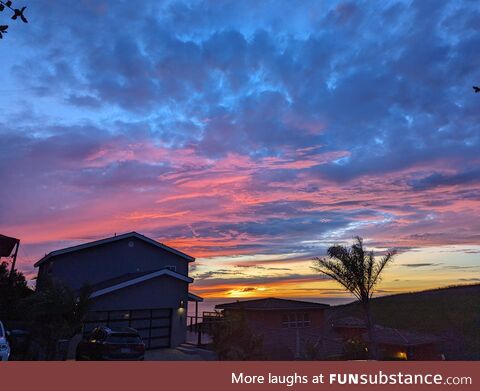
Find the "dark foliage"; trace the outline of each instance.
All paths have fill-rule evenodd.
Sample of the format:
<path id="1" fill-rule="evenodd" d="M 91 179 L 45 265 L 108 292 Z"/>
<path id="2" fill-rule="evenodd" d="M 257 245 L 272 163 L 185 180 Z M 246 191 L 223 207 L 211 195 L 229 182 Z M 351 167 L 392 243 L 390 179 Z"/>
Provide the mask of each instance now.
<path id="1" fill-rule="evenodd" d="M 367 345 L 362 339 L 358 338 L 350 338 L 344 342 L 344 354 L 343 359 L 348 360 L 366 360 L 368 357 L 368 350 Z"/>
<path id="2" fill-rule="evenodd" d="M 220 360 L 235 360 L 239 361 L 250 360 L 258 360 L 263 358 L 262 347 L 262 340 L 261 336 L 256 335 L 248 328 L 245 315 L 242 310 L 228 313 L 225 317 L 223 321 L 215 324 L 212 331 L 213 337 L 213 348 L 217 354 Z"/>
<path id="3" fill-rule="evenodd" d="M 0 319 L 9 319 L 17 316 L 19 301 L 32 294 L 33 292 L 27 285 L 26 277 L 20 272 L 15 269 L 11 277 L 10 274 L 10 268 L 8 262 L 0 262 Z"/>
<path id="4" fill-rule="evenodd" d="M 47 359 L 52 359 L 55 353 L 57 343 L 59 339 L 69 339 L 73 336 L 81 331 L 82 324 L 90 305 L 90 301 L 89 297 L 92 290 L 87 286 L 82 287 L 78 293 L 61 284 L 45 281 L 42 288 L 29 297 L 25 299 L 20 303 L 23 314 L 30 324 L 30 328 L 32 335 L 45 349 Z"/>
<path id="5" fill-rule="evenodd" d="M 19 8 L 15 8 L 12 1 L 9 0 L 7 1 L 0 0 L 0 12 L 3 12 L 7 10 L 11 11 L 14 14 L 11 16 L 11 20 L 20 20 L 25 23 L 28 23 L 28 21 L 24 14 L 26 7 Z M 4 34 L 6 34 L 9 26 L 7 25 L 0 25 L 0 39 L 2 39 Z"/>

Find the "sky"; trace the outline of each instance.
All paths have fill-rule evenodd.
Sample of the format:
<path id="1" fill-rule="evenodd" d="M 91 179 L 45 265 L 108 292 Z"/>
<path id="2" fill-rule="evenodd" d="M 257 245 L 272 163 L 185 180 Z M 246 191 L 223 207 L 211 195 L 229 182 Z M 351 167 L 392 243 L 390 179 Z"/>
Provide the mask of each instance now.
<path id="1" fill-rule="evenodd" d="M 399 251 L 394 263 L 387 269 L 377 294 L 387 294 L 480 281 L 480 95 L 473 92 L 472 85 L 480 84 L 480 10 L 476 1 L 189 1 L 15 0 L 14 5 L 27 5 L 28 24 L 8 20 L 8 13 L 0 13 L 0 21 L 11 25 L 0 44 L 0 233 L 20 238 L 19 268 L 31 278 L 36 274 L 32 264 L 48 251 L 135 230 L 198 258 L 190 271 L 195 280 L 191 290 L 207 298 L 285 297 L 343 299 L 349 297 L 341 288 L 312 270 L 312 257 L 324 255 L 331 244 L 351 244 L 353 235 L 363 236 L 367 247 L 380 253 L 392 247 Z"/>

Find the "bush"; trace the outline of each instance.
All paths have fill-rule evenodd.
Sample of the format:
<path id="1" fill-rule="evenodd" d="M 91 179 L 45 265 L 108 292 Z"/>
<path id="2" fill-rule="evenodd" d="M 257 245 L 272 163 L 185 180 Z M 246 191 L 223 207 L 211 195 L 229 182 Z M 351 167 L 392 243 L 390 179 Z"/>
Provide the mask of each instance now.
<path id="1" fill-rule="evenodd" d="M 243 311 L 235 311 L 226 315 L 223 321 L 217 323 L 212 327 L 213 347 L 220 360 L 258 360 L 263 358 L 262 341 L 262 337 L 258 335 L 253 334 L 247 325 L 245 315 Z"/>
<path id="2" fill-rule="evenodd" d="M 20 308 L 29 324 L 29 328 L 33 339 L 37 341 L 45 350 L 47 359 L 54 359 L 57 348 L 57 342 L 61 339 L 69 339 L 76 334 L 81 331 L 84 319 L 88 310 L 90 303 L 90 288 L 86 286 L 77 294 L 64 285 L 49 281 L 42 284 L 42 288 L 38 290 L 32 295 L 21 301 Z"/>
<path id="3" fill-rule="evenodd" d="M 368 346 L 362 339 L 358 338 L 350 338 L 344 342 L 344 360 L 366 360 L 368 357 Z"/>

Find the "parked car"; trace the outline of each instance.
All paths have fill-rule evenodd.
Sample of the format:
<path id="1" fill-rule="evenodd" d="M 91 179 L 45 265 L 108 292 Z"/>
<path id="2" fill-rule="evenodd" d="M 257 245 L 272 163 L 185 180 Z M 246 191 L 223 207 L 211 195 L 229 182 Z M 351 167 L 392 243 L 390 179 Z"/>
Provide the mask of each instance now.
<path id="1" fill-rule="evenodd" d="M 76 360 L 144 360 L 145 345 L 138 333 L 135 329 L 123 327 L 119 328 L 100 326 L 93 330 L 87 339 L 81 341 L 78 345 L 76 351 Z"/>
<path id="2" fill-rule="evenodd" d="M 10 347 L 7 338 L 7 332 L 2 322 L 0 320 L 0 361 L 6 361 L 9 359 L 10 353 Z"/>

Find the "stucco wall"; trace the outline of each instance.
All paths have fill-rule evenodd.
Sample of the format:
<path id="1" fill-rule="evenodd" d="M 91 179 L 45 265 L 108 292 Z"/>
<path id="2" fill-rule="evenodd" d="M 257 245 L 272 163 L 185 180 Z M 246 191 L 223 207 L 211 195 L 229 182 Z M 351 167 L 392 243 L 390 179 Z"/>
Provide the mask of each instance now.
<path id="1" fill-rule="evenodd" d="M 308 313 L 310 321 L 310 329 L 315 330 L 323 330 L 325 321 L 324 320 L 324 309 L 307 309 L 309 310 L 294 311 L 290 310 L 268 311 L 244 311 L 247 323 L 253 329 L 260 329 L 264 327 L 270 329 L 279 328 L 283 328 L 282 323 L 282 319 L 283 315 L 293 313 Z M 225 314 L 228 315 L 228 312 L 234 310 L 225 310 Z"/>
<path id="2" fill-rule="evenodd" d="M 297 311 L 288 310 L 274 311 L 244 311 L 245 319 L 250 330 L 262 339 L 262 351 L 265 358 L 271 360 L 290 360 L 305 357 L 307 348 L 318 342 L 323 337 L 325 328 L 324 309 L 309 309 Z M 282 324 L 283 315 L 287 315 L 293 313 L 308 313 L 310 320 L 310 326 L 298 328 L 284 328 Z M 226 318 L 231 313 L 238 312 L 234 310 L 224 310 Z M 319 355 L 322 347 L 319 347 Z"/>

